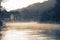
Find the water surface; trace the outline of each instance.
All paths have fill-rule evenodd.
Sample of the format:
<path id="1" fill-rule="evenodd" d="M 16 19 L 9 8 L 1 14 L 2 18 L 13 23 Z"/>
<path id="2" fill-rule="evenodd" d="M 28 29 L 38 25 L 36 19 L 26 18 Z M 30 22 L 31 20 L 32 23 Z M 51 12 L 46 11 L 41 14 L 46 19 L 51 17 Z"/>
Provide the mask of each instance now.
<path id="1" fill-rule="evenodd" d="M 2 34 L 4 34 L 2 38 L 2 40 L 58 40 L 60 39 L 56 39 L 56 38 L 53 33 L 48 30 L 38 30 L 40 29 L 36 30 L 25 29 L 23 30 L 10 30 L 4 31 L 6 32 Z M 50 33 L 49 34 L 49 32 L 50 32 Z"/>

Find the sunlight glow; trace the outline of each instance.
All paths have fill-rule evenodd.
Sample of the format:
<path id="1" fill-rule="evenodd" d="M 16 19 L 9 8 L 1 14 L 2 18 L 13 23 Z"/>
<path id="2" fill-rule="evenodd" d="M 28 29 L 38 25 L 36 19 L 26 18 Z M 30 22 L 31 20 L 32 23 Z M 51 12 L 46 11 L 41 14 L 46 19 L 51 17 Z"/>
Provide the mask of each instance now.
<path id="1" fill-rule="evenodd" d="M 12 23 L 5 23 L 7 27 L 8 26 L 20 26 L 25 27 L 26 26 L 30 26 L 38 24 L 37 22 L 19 22 L 15 23 L 16 22 Z"/>
<path id="2" fill-rule="evenodd" d="M 46 1 L 49 1 L 47 0 L 9 0 L 5 2 L 2 2 L 1 5 L 8 11 L 14 10 L 20 8 L 20 9 L 26 7 L 30 5 L 38 2 L 42 3 Z"/>
<path id="3" fill-rule="evenodd" d="M 48 35 L 42 34 L 41 32 L 43 32 L 44 30 L 9 30 L 4 33 L 2 40 L 48 40 L 48 39 L 50 40 L 50 39 L 53 40 L 50 36 L 47 36 Z M 40 32 L 38 33 L 38 32 Z M 40 33 L 40 34 L 39 33 Z"/>
<path id="4" fill-rule="evenodd" d="M 7 29 L 15 29 L 13 30 L 18 29 L 16 30 L 23 29 L 52 29 L 60 26 L 60 25 L 52 24 L 41 23 L 35 22 L 6 22 L 5 24 L 7 27 Z"/>
<path id="5" fill-rule="evenodd" d="M 7 31 L 6 32 L 6 33 L 3 39 L 4 40 L 28 40 L 28 37 L 27 39 L 28 33 L 27 34 L 28 30 L 25 31 L 21 30 L 9 30 Z"/>

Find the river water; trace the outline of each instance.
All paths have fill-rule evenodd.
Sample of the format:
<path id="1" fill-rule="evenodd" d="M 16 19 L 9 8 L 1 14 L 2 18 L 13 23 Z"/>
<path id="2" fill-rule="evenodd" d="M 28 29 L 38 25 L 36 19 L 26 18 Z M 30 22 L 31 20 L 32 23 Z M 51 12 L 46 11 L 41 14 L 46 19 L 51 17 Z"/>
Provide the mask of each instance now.
<path id="1" fill-rule="evenodd" d="M 53 34 L 55 33 L 53 33 L 49 30 L 41 30 L 37 29 L 33 30 L 27 29 L 23 29 L 25 30 L 8 30 L 3 33 L 2 40 L 60 40 L 60 39 L 56 38 L 57 37 Z"/>

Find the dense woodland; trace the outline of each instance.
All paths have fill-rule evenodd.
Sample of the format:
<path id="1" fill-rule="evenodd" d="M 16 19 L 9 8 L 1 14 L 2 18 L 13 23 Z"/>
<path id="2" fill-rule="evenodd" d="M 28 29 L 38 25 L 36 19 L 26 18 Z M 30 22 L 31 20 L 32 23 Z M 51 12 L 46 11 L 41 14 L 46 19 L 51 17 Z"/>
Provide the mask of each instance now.
<path id="1" fill-rule="evenodd" d="M 36 21 L 46 23 L 60 23 L 60 0 L 56 0 L 57 4 L 56 2 L 55 7 L 48 6 L 51 5 L 49 3 L 51 2 L 38 3 L 33 4 L 27 7 L 22 9 L 18 9 L 13 11 L 8 12 L 4 9 L 3 11 L 0 11 L 0 18 L 1 20 L 10 21 L 14 20 L 15 21 Z M 11 20 L 11 17 L 13 14 L 14 18 L 14 19 Z M 31 6 L 31 7 L 30 8 L 30 6 Z M 2 8 L 2 7 L 1 6 L 1 8 Z"/>

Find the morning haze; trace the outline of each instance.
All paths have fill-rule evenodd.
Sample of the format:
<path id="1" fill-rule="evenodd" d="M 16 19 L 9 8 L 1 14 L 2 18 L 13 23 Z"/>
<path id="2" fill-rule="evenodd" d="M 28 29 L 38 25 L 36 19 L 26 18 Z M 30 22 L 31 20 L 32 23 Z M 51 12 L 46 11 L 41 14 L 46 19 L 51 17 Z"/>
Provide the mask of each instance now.
<path id="1" fill-rule="evenodd" d="M 0 22 L 1 20 L 0 24 L 1 22 L 0 31 L 0 39 L 3 40 L 60 40 L 60 10 L 59 12 L 60 8 L 60 1 L 58 0 L 49 0 L 42 3 L 38 3 L 40 2 L 32 4 L 26 7 L 24 7 L 21 9 L 19 8 L 14 10 L 8 11 L 1 5 L 1 8 L 4 10 L 0 11 Z"/>

